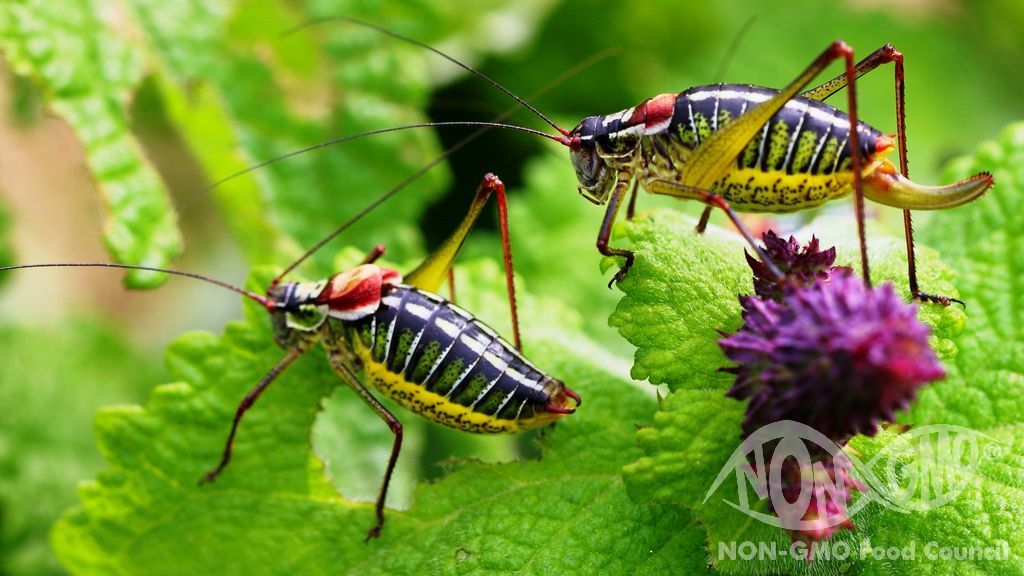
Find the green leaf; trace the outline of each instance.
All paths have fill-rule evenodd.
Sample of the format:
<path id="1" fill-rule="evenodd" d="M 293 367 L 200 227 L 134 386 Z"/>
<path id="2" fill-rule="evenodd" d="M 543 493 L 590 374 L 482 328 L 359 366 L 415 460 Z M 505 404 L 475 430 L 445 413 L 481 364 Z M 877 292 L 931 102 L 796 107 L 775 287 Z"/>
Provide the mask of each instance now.
<path id="1" fill-rule="evenodd" d="M 171 346 L 166 359 L 176 383 L 157 387 L 145 407 L 106 408 L 97 419 L 98 443 L 111 468 L 81 488 L 82 506 L 66 514 L 54 530 L 54 546 L 63 562 L 76 573 L 223 573 L 230 556 L 232 572 L 328 572 L 397 574 L 485 572 L 560 573 L 663 573 L 670 569 L 705 570 L 705 556 L 698 545 L 704 535 L 683 510 L 664 513 L 629 500 L 620 475 L 621 466 L 640 456 L 633 437 L 636 424 L 648 418 L 655 405 L 649 393 L 606 368 L 601 349 L 572 330 L 573 318 L 561 306 L 524 299 L 531 319 L 525 346 L 534 361 L 565 381 L 585 398 L 580 411 L 540 434 L 542 460 L 499 464 L 464 462 L 437 483 L 417 487 L 408 512 L 390 511 L 382 539 L 363 545 L 362 539 L 373 521 L 372 506 L 340 497 L 308 443 L 321 400 L 340 383 L 316 353 L 300 360 L 263 395 L 242 423 L 231 464 L 215 483 L 197 487 L 196 480 L 217 461 L 236 403 L 283 354 L 272 344 L 267 323 L 258 307 L 247 307 L 248 321 L 231 324 L 222 337 L 199 333 L 184 336 Z M 487 262 L 480 282 L 474 278 L 479 265 L 461 269 L 466 302 L 480 303 L 476 286 L 500 283 L 500 270 Z M 347 445 L 342 452 L 357 455 L 374 443 Z M 402 420 L 413 421 L 407 412 L 397 412 Z"/>
<path id="2" fill-rule="evenodd" d="M 736 295 L 752 291 L 749 269 L 742 259 L 742 240 L 718 228 L 709 228 L 705 235 L 696 235 L 696 220 L 666 209 L 639 220 L 619 225 L 636 256 L 634 267 L 618 286 L 625 294 L 608 323 L 637 348 L 631 376 L 638 380 L 648 379 L 652 384 L 668 383 L 671 388 L 726 388 L 729 378 L 716 371 L 726 363 L 714 341 L 719 337 L 716 330 L 733 330 L 739 326 L 739 305 Z"/>
<path id="3" fill-rule="evenodd" d="M 75 502 L 75 485 L 79 478 L 92 476 L 102 468 L 102 461 L 89 432 L 94 412 L 101 406 L 142 400 L 148 382 L 161 377 L 162 371 L 158 362 L 125 342 L 122 336 L 106 323 L 78 318 L 65 320 L 58 325 L 31 328 L 7 325 L 0 327 L 0 405 L 4 407 L 0 436 L 0 551 L 0 573 L 34 575 L 63 573 L 49 547 L 46 535 L 52 522 L 60 512 Z"/>
<path id="4" fill-rule="evenodd" d="M 860 572 L 867 574 L 961 574 L 967 565 L 983 573 L 1018 574 L 1024 569 L 1024 477 L 1024 426 L 1015 424 L 984 430 L 977 462 L 961 460 L 936 448 L 933 454 L 917 445 L 911 446 L 901 453 L 900 437 L 856 438 L 852 446 L 868 459 L 882 453 L 872 468 L 877 473 L 895 469 L 899 487 L 904 488 L 918 481 L 928 484 L 915 493 L 916 498 L 932 490 L 941 491 L 943 485 L 962 489 L 951 502 L 930 510 L 905 513 L 889 510 L 874 510 L 866 531 L 861 528 L 860 513 L 854 518 L 859 529 L 870 537 L 869 544 L 863 548 L 863 554 L 869 558 L 888 549 L 902 549 L 914 542 L 913 558 L 885 562 L 862 562 Z M 995 557 L 987 559 L 981 556 L 970 562 L 962 560 L 972 547 L 976 554 L 995 553 Z M 955 550 L 958 557 L 941 556 Z"/>
<path id="5" fill-rule="evenodd" d="M 743 417 L 744 404 L 726 397 L 720 391 L 680 390 L 671 394 L 661 402 L 652 426 L 640 429 L 637 434 L 638 443 L 647 456 L 627 466 L 624 470 L 630 495 L 637 501 L 648 500 L 654 503 L 670 503 L 691 508 L 699 507 L 723 464 L 731 454 L 741 436 L 740 423 Z"/>
<path id="6" fill-rule="evenodd" d="M 951 423 L 983 429 L 1022 420 L 1024 413 L 1024 330 L 1024 292 L 1020 287 L 1024 262 L 1024 242 L 1019 236 L 1024 224 L 1024 124 L 1015 124 L 1005 130 L 998 141 L 984 144 L 975 156 L 957 161 L 948 175 L 949 180 L 961 178 L 980 171 L 990 171 L 996 182 L 994 189 L 976 202 L 935 216 L 921 232 L 921 239 L 940 250 L 957 271 L 956 283 L 968 305 L 970 320 L 966 331 L 957 342 L 962 351 L 949 367 L 949 376 L 945 381 L 930 387 L 922 393 L 911 414 L 914 421 Z"/>
<path id="7" fill-rule="evenodd" d="M 77 0 L 62 4 L 60 11 L 40 0 L 21 0 L 0 5 L 0 47 L 16 72 L 33 78 L 40 86 L 49 107 L 69 124 L 83 144 L 90 169 L 103 198 L 106 215 L 103 238 L 109 253 L 119 262 L 163 267 L 182 252 L 182 240 L 165 188 L 130 131 L 126 109 L 130 95 L 142 79 L 143 65 L 138 46 L 133 44 L 128 31 L 118 26 L 114 14 L 87 0 Z M 125 281 L 134 287 L 150 287 L 163 283 L 166 275 L 132 270 Z M 97 29 L 107 30 L 105 34 L 96 34 Z"/>
<path id="8" fill-rule="evenodd" d="M 999 450 L 979 462 L 911 459 L 894 468 L 897 482 L 911 482 L 915 473 L 924 478 L 966 478 L 954 501 L 928 512 L 905 514 L 872 504 L 853 517 L 857 531 L 839 533 L 830 541 L 858 552 L 852 563 L 860 573 L 957 574 L 965 564 L 929 557 L 925 547 L 989 547 L 1010 553 L 1010 558 L 982 565 L 998 573 L 1024 570 L 1020 519 L 1024 506 L 1021 478 L 1022 357 L 1017 323 L 1020 310 L 1013 284 L 1018 276 L 1016 230 L 1021 230 L 1020 189 L 1024 184 L 1024 124 L 1008 129 L 997 144 L 985 145 L 974 160 L 958 162 L 954 179 L 985 169 L 995 174 L 998 187 L 987 197 L 967 206 L 934 215 L 917 237 L 942 250 L 946 264 L 938 262 L 935 251 L 918 245 L 920 281 L 926 290 L 959 296 L 968 303 L 969 321 L 957 307 L 920 306 L 920 317 L 933 328 L 932 340 L 949 371 L 949 378 L 923 389 L 899 422 L 919 427 L 930 424 L 958 424 L 985 434 Z M 645 456 L 625 468 L 626 487 L 634 498 L 690 511 L 707 528 L 714 567 L 729 574 L 830 573 L 846 570 L 852 559 L 818 558 L 810 564 L 790 559 L 743 561 L 721 556 L 721 546 L 736 541 L 765 542 L 786 549 L 790 540 L 782 531 L 762 525 L 724 504 L 720 494 L 704 500 L 711 483 L 738 445 L 744 404 L 725 398 L 719 390 L 705 390 L 715 378 L 713 371 L 726 363 L 714 342 L 718 335 L 706 335 L 697 347 L 694 326 L 734 329 L 739 314 L 717 309 L 733 304 L 736 288 L 729 292 L 730 271 L 748 283 L 738 241 L 724 250 L 692 234 L 692 220 L 675 214 L 657 213 L 652 219 L 622 226 L 637 253 L 637 265 L 621 285 L 626 295 L 612 320 L 638 348 L 634 375 L 648 376 L 653 383 L 667 383 L 673 392 L 662 402 L 652 427 L 637 432 Z M 874 281 L 891 280 L 908 297 L 902 239 L 871 236 L 870 253 Z M 812 232 L 823 238 L 823 245 L 839 244 L 839 261 L 856 260 L 855 228 L 849 217 L 834 215 L 817 219 L 798 233 L 805 242 Z M 900 435 L 884 434 L 874 438 L 857 437 L 851 445 L 864 463 L 878 456 L 873 471 L 887 470 L 892 442 L 902 440 Z M 912 561 L 876 562 L 872 556 L 903 547 L 916 542 L 916 556 Z M 636 325 L 645 321 L 656 323 L 653 330 L 641 331 Z M 753 506 L 763 512 L 764 502 Z"/>

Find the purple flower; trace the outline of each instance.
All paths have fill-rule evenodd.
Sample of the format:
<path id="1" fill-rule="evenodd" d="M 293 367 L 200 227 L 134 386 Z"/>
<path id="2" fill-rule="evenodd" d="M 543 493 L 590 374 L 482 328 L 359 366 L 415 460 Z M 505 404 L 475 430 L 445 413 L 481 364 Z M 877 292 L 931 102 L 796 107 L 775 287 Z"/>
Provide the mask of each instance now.
<path id="1" fill-rule="evenodd" d="M 903 303 L 890 284 L 871 289 L 847 267 L 834 266 L 835 248 L 822 251 L 814 237 L 803 250 L 793 236 L 786 242 L 770 231 L 764 235 L 765 253 L 785 276 L 777 281 L 762 262 L 746 256 L 753 273 L 756 296 L 740 296 L 743 324 L 735 334 L 727 334 L 718 342 L 726 356 L 737 365 L 722 369 L 737 376 L 727 395 L 737 399 L 750 399 L 742 426 L 745 438 L 765 425 L 784 420 L 803 422 L 842 446 L 855 434 L 874 435 L 880 420 L 893 420 L 896 410 L 906 408 L 920 386 L 946 376 L 928 343 L 929 329 L 916 319 L 916 305 Z M 783 506 L 775 511 L 795 541 L 813 543 L 830 538 L 837 530 L 855 528 L 846 513 L 852 493 L 865 488 L 848 474 L 849 460 L 842 455 L 834 457 L 817 446 L 807 446 L 811 464 L 786 459 L 776 482 L 787 503 L 801 502 L 801 490 L 812 489 L 807 506 Z M 848 487 L 838 492 L 819 488 L 838 484 Z"/>
<path id="2" fill-rule="evenodd" d="M 741 297 L 744 323 L 738 332 L 718 341 L 727 357 L 738 365 L 726 370 L 737 375 L 728 396 L 739 399 L 751 398 L 743 425 L 745 436 L 768 423 L 789 419 L 809 425 L 840 444 L 854 434 L 874 434 L 879 419 L 893 420 L 895 410 L 905 408 L 921 385 L 944 377 L 944 372 L 928 343 L 929 329 L 916 319 L 916 305 L 903 303 L 889 284 L 871 290 L 849 271 L 835 271 L 827 282 L 815 282 L 807 286 L 787 288 L 781 301 L 761 299 L 755 296 Z"/>
<path id="3" fill-rule="evenodd" d="M 847 515 L 847 506 L 852 497 L 852 492 L 865 490 L 866 486 L 855 479 L 849 473 L 852 465 L 848 457 L 841 452 L 834 457 L 828 457 L 809 465 L 801 465 L 791 458 L 783 462 L 780 477 L 782 496 L 790 503 L 798 501 L 802 490 L 810 490 L 811 494 L 806 506 L 796 507 L 792 510 L 778 511 L 783 526 L 802 526 L 789 530 L 792 540 L 812 544 L 829 538 L 841 529 L 856 529 Z"/>
<path id="4" fill-rule="evenodd" d="M 819 247 L 819 241 L 814 236 L 802 251 L 796 239 L 792 235 L 786 242 L 770 230 L 763 235 L 764 253 L 779 269 L 787 281 L 785 285 L 780 285 L 764 263 L 745 253 L 746 259 L 754 274 L 754 287 L 756 295 L 766 299 L 779 300 L 784 296 L 784 286 L 805 286 L 817 281 L 826 281 L 834 271 L 848 268 L 832 266 L 837 255 L 834 247 L 822 251 Z"/>

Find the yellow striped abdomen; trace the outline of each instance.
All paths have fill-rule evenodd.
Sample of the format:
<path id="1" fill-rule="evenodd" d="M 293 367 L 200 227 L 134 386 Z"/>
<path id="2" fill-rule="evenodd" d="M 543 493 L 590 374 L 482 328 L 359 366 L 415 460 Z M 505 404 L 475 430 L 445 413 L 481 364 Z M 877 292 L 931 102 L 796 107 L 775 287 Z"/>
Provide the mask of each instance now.
<path id="1" fill-rule="evenodd" d="M 376 313 L 356 321 L 345 323 L 345 333 L 354 353 L 361 362 L 370 384 L 403 406 L 429 419 L 453 428 L 478 433 L 511 433 L 548 423 L 573 410 L 578 402 L 560 381 L 541 372 L 509 344 L 467 312 L 436 295 L 406 286 L 391 286 L 387 290 Z"/>

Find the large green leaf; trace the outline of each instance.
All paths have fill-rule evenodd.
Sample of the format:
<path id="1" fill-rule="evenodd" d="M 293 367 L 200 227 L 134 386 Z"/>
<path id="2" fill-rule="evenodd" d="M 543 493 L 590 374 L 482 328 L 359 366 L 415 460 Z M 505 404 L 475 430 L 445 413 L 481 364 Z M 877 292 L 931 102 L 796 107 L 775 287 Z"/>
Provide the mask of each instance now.
<path id="1" fill-rule="evenodd" d="M 362 539 L 373 520 L 371 506 L 340 497 L 308 444 L 320 400 L 339 384 L 315 353 L 299 361 L 259 401 L 242 423 L 232 464 L 217 482 L 199 487 L 195 481 L 216 461 L 236 402 L 282 354 L 270 341 L 268 324 L 257 307 L 248 308 L 249 321 L 231 324 L 223 337 L 197 333 L 182 337 L 167 352 L 174 383 L 158 387 L 145 407 L 106 408 L 97 421 L 99 443 L 111 468 L 81 488 L 82 506 L 66 514 L 54 531 L 54 544 L 63 562 L 76 573 L 366 573 L 399 574 L 521 571 L 525 573 L 662 573 L 672 570 L 704 570 L 703 535 L 685 512 L 662 513 L 629 500 L 619 472 L 622 466 L 639 455 L 633 437 L 636 424 L 645 420 L 654 408 L 653 397 L 603 366 L 601 349 L 570 329 L 574 321 L 560 308 L 527 301 L 525 308 L 537 319 L 527 332 L 526 348 L 538 363 L 566 381 L 585 398 L 580 411 L 541 435 L 541 461 L 498 464 L 464 462 L 437 484 L 418 486 L 408 512 L 391 511 L 383 537 L 364 546 Z M 344 451 L 357 453 L 368 446 L 350 445 Z M 478 285 L 464 269 L 471 286 Z"/>
<path id="2" fill-rule="evenodd" d="M 907 514 L 872 505 L 855 515 L 856 531 L 839 533 L 831 543 L 842 542 L 859 555 L 852 559 L 818 558 L 810 564 L 790 558 L 750 560 L 722 557 L 720 546 L 742 540 L 788 548 L 789 538 L 784 532 L 758 523 L 723 503 L 719 495 L 706 498 L 713 481 L 739 443 L 744 404 L 726 398 L 709 383 L 729 384 L 715 369 L 727 364 L 716 348 L 714 327 L 731 330 L 737 327 L 736 286 L 750 279 L 741 258 L 742 243 L 696 237 L 689 218 L 659 211 L 650 219 L 622 227 L 638 254 L 636 267 L 621 285 L 626 294 L 612 320 L 638 349 L 634 373 L 674 390 L 660 407 L 653 425 L 637 434 L 645 456 L 626 468 L 627 487 L 636 501 L 650 501 L 691 511 L 708 530 L 710 550 L 716 568 L 729 573 L 758 574 L 781 572 L 834 573 L 852 568 L 861 573 L 963 574 L 966 564 L 928 555 L 926 548 L 985 547 L 1008 551 L 1009 557 L 983 564 L 982 573 L 1018 573 L 1024 569 L 1021 475 L 1021 371 L 1023 359 L 1015 319 L 1020 309 L 1012 284 L 1018 276 L 1012 231 L 1019 230 L 1020 160 L 1024 153 L 1024 126 L 1013 126 L 997 144 L 986 144 L 973 161 L 958 162 L 955 178 L 985 169 L 993 172 L 999 185 L 990 195 L 969 206 L 935 215 L 920 237 L 941 250 L 949 266 L 938 263 L 934 251 L 919 247 L 919 274 L 925 289 L 961 296 L 968 304 L 969 322 L 957 307 L 923 306 L 919 316 L 933 328 L 932 342 L 949 369 L 949 378 L 926 388 L 899 421 L 911 425 L 956 424 L 985 434 L 991 449 L 980 462 L 934 461 L 895 467 L 897 479 L 913 472 L 928 478 L 968 478 L 952 502 L 931 511 Z M 905 266 L 899 238 L 872 238 L 871 253 L 875 281 L 890 279 L 907 294 Z M 812 230 L 824 238 L 824 244 L 840 243 L 840 261 L 855 261 L 855 232 L 848 219 L 837 215 L 815 220 L 800 233 L 806 240 Z M 889 434 L 872 439 L 854 438 L 855 454 L 884 472 L 893 460 L 886 447 L 901 436 Z M 872 555 L 906 547 L 916 542 L 915 558 L 881 563 Z M 641 330 L 637 324 L 656 322 L 655 330 Z"/>

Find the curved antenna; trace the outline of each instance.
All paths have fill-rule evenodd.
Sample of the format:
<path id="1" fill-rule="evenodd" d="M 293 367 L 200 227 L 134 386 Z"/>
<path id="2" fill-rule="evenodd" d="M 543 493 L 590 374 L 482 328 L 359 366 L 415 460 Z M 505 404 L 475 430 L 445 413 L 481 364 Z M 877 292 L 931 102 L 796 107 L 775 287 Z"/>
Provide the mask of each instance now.
<path id="1" fill-rule="evenodd" d="M 486 81 L 532 112 L 564 136 L 568 136 L 570 132 L 562 128 L 525 100 L 481 72 L 438 49 L 420 41 L 393 31 L 373 23 L 346 16 L 327 17 L 310 19 L 282 33 L 283 38 L 312 26 L 331 21 L 344 21 L 371 29 L 405 42 L 428 50 L 440 56 L 478 77 Z"/>
<path id="2" fill-rule="evenodd" d="M 480 127 L 405 178 L 366 206 L 359 212 L 323 238 L 304 253 L 273 280 L 270 287 L 276 286 L 284 277 L 321 248 L 349 227 L 395 195 L 412 182 L 493 127 L 498 126 L 508 126 L 499 123 L 520 109 L 516 107 L 512 107 L 495 117 L 492 122 L 469 123 Z M 621 49 L 611 48 L 596 54 L 571 68 L 554 79 L 535 93 L 532 98 L 538 97 L 585 69 L 604 59 L 620 53 Z M 543 133 L 538 133 L 565 145 L 569 145 L 568 139 L 556 137 Z M 529 132 L 531 130 L 517 127 L 517 129 Z"/>
<path id="3" fill-rule="evenodd" d="M 482 127 L 443 152 L 441 157 L 435 160 L 443 160 L 491 128 L 503 128 L 541 136 L 567 146 L 571 145 L 569 138 L 555 136 L 529 128 L 504 123 L 502 122 L 520 108 L 512 107 L 487 122 L 479 121 L 453 121 L 420 123 L 377 129 L 349 136 L 331 139 L 290 151 L 263 161 L 226 176 L 207 186 L 180 205 L 176 210 L 180 213 L 211 191 L 231 180 L 264 167 L 304 153 L 369 136 L 418 128 L 461 126 L 477 126 Z M 613 47 L 595 54 L 564 72 L 533 94 L 531 98 L 538 98 L 563 82 L 602 60 L 621 53 L 621 48 Z M 425 170 L 414 173 L 416 177 L 422 175 Z M 435 161 L 430 163 L 429 167 L 436 165 Z"/>
<path id="4" fill-rule="evenodd" d="M 400 191 L 413 181 L 446 158 L 459 148 L 452 147 L 443 154 L 431 161 L 378 197 L 303 253 L 300 257 L 287 267 L 278 275 L 274 278 L 269 286 L 268 290 L 276 287 L 285 276 L 325 245 Z"/>
<path id="5" fill-rule="evenodd" d="M 757 14 L 753 14 L 746 20 L 734 36 L 728 47 L 724 56 L 714 77 L 713 83 L 717 83 L 721 82 L 727 71 L 733 58 L 738 50 L 739 45 L 757 20 Z"/>
<path id="6" fill-rule="evenodd" d="M 413 124 L 377 129 L 353 135 L 331 139 L 290 151 L 255 164 L 224 177 L 207 186 L 195 194 L 178 208 L 178 212 L 183 211 L 206 194 L 229 181 L 248 173 L 307 152 L 370 136 L 418 128 L 461 126 L 477 126 L 489 128 L 500 128 L 514 130 L 544 137 L 569 146 L 568 138 L 555 136 L 529 128 L 497 122 L 465 121 L 449 121 L 447 122 L 430 122 Z"/>
<path id="7" fill-rule="evenodd" d="M 256 301 L 269 310 L 273 310 L 274 304 L 264 296 L 216 279 L 199 274 L 178 270 L 137 265 L 101 262 L 97 263 L 52 263 L 17 265 L 0 267 L 0 272 L 12 270 L 36 268 L 79 267 L 88 267 L 111 268 L 157 272 L 200 280 L 239 293 Z"/>

